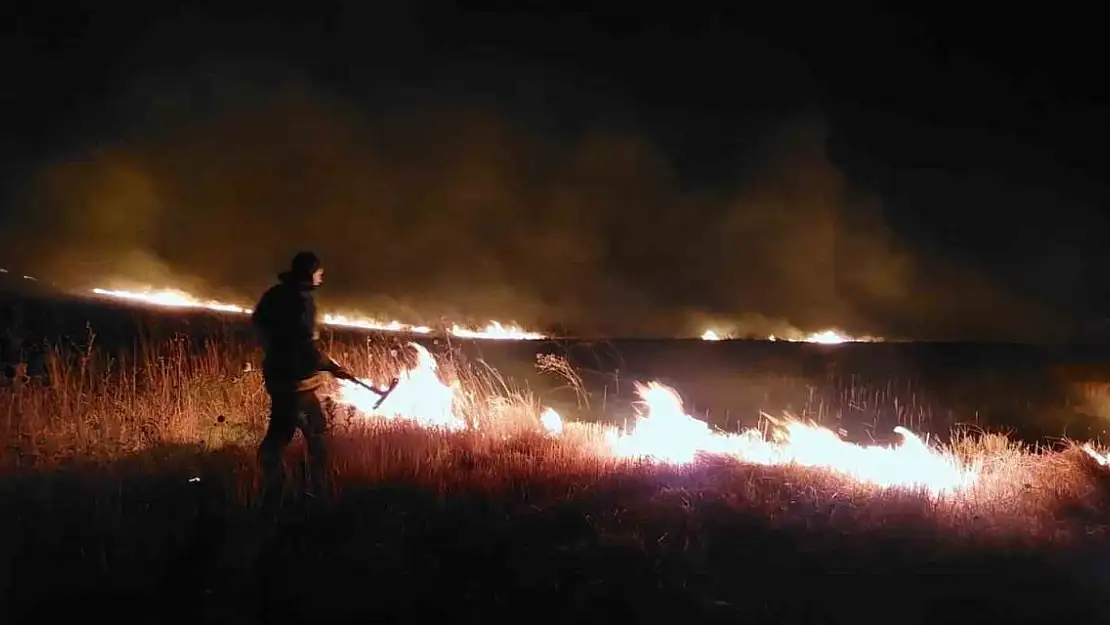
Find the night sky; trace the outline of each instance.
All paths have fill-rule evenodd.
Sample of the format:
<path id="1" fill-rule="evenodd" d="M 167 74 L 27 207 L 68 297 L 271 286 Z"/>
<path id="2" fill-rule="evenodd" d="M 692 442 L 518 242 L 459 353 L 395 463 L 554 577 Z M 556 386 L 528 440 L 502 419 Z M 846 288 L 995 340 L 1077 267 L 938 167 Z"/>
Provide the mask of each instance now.
<path id="1" fill-rule="evenodd" d="M 194 286 L 208 293 L 254 299 L 299 248 L 313 248 L 324 258 L 328 281 L 321 303 L 419 320 L 495 318 L 579 334 L 676 336 L 714 324 L 743 333 L 836 326 L 855 332 L 924 339 L 1060 340 L 1101 336 L 1110 296 L 1105 285 L 1108 127 L 1095 19 L 1076 13 L 1054 19 L 1044 8 L 928 15 L 760 7 L 687 3 L 602 10 L 566 3 L 445 4 L 355 2 L 196 8 L 19 2 L 3 10 L 1 264 L 80 286 L 112 279 Z"/>

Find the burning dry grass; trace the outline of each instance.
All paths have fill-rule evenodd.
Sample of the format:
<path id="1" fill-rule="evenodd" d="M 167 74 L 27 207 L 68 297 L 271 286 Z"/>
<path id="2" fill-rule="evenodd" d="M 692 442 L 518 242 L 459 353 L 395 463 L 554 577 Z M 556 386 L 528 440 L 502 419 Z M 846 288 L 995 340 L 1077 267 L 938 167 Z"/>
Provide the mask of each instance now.
<path id="1" fill-rule="evenodd" d="M 404 613 L 411 619 L 443 616 L 401 583 L 431 587 L 454 617 L 481 612 L 488 620 L 527 606 L 573 619 L 600 609 L 648 622 L 746 617 L 749 622 L 798 617 L 799 602 L 788 590 L 816 572 L 873 571 L 876 594 L 912 582 L 904 571 L 950 575 L 969 568 L 986 572 L 985 548 L 996 574 L 1037 575 L 1049 591 L 1087 592 L 1076 581 L 1045 582 L 1045 572 L 1061 554 L 1098 553 L 1106 526 L 1107 470 L 1074 444 L 1052 452 L 1027 448 L 996 434 L 967 433 L 955 437 L 943 453 L 979 472 L 974 486 L 941 496 L 907 488 L 879 488 L 824 470 L 742 463 L 726 456 L 699 456 L 694 462 L 670 464 L 603 453 L 613 433 L 599 425 L 568 422 L 557 436 L 542 427 L 540 401 L 481 364 L 457 356 L 440 359 L 440 377 L 461 389 L 456 409 L 470 426 L 458 431 L 428 430 L 405 420 L 366 417 L 344 405 L 334 406 L 331 448 L 338 495 L 332 509 L 272 546 L 261 589 L 218 588 L 220 575 L 242 578 L 244 566 L 228 559 L 226 545 L 245 541 L 234 529 L 248 520 L 257 482 L 253 448 L 264 429 L 267 401 L 254 368 L 258 355 L 249 347 L 180 339 L 107 357 L 96 350 L 52 353 L 46 381 L 21 381 L 0 391 L 4 448 L 3 503 L 10 508 L 0 530 L 18 539 L 7 570 L 20 572 L 9 583 L 20 609 L 64 595 L 124 588 L 136 596 L 187 597 L 196 608 L 228 614 L 289 596 L 300 616 L 322 620 L 335 611 L 372 618 Z M 380 383 L 413 367 L 419 354 L 399 346 L 361 343 L 332 346 L 333 355 Z M 1000 590 L 1029 622 L 1049 622 L 1063 613 L 1020 596 L 1023 590 Z M 543 361 L 541 367 L 579 385 L 566 365 Z M 1078 555 L 1062 565 L 1070 577 L 1090 570 Z M 476 568 L 475 557 L 490 557 L 496 579 Z M 1048 560 L 1030 559 L 1028 550 L 1052 545 Z M 367 587 L 385 598 L 363 606 Z M 289 514 L 297 515 L 307 505 L 295 495 Z M 304 451 L 298 441 L 290 451 L 291 465 Z M 756 562 L 762 579 L 750 580 Z M 629 598 L 618 606 L 609 596 Z"/>
<path id="2" fill-rule="evenodd" d="M 830 505 L 848 500 L 851 510 L 875 508 L 874 502 L 893 497 L 927 500 L 936 522 L 958 531 L 981 526 L 1005 527 L 1041 537 L 1059 535 L 1060 512 L 1100 506 L 1105 470 L 1096 459 L 1073 444 L 1054 450 L 1031 449 L 997 434 L 962 432 L 934 454 L 975 473 L 974 482 L 949 495 L 932 497 L 912 487 L 885 489 L 831 472 L 764 461 L 754 465 L 698 452 L 696 461 L 674 465 L 611 454 L 615 430 L 598 425 L 567 422 L 556 435 L 545 428 L 540 401 L 483 364 L 467 362 L 457 352 L 438 359 L 437 379 L 443 388 L 456 388 L 447 407 L 465 423 L 465 431 L 427 430 L 404 420 L 369 418 L 348 404 L 331 404 L 337 476 L 341 484 L 349 479 L 367 483 L 404 482 L 442 488 L 468 488 L 489 492 L 556 480 L 593 483 L 611 476 L 668 476 L 685 479 L 694 488 L 710 476 L 736 475 L 725 485 L 715 476 L 706 487 L 721 488 L 758 509 L 768 497 L 807 498 Z M 3 409 L 4 468 L 8 472 L 44 471 L 73 460 L 106 463 L 169 445 L 194 445 L 208 451 L 229 447 L 251 451 L 264 430 L 268 404 L 256 367 L 258 353 L 249 346 L 179 338 L 107 357 L 90 345 L 82 352 L 55 350 L 49 355 L 46 381 L 20 381 L 0 391 Z M 429 355 L 400 345 L 369 342 L 331 346 L 334 354 L 378 384 L 413 370 Z M 547 358 L 537 365 L 581 392 L 581 381 L 566 363 Z M 425 387 L 416 387 L 412 401 L 427 400 Z M 1102 529 L 1087 525 L 1084 534 Z M 249 494 L 251 484 L 236 489 Z M 238 473 L 254 478 L 250 469 Z"/>
<path id="3" fill-rule="evenodd" d="M 739 515 L 755 515 L 770 523 L 836 527 L 848 533 L 909 523 L 985 542 L 1062 543 L 1105 532 L 1102 469 L 1076 447 L 1051 455 L 1034 455 L 999 437 L 960 441 L 957 453 L 984 466 L 983 484 L 958 495 L 936 498 L 919 489 L 879 488 L 831 473 L 797 466 L 752 466 L 729 458 L 707 456 L 689 465 L 670 465 L 582 453 L 602 444 L 605 435 L 597 426 L 570 424 L 571 440 L 560 440 L 532 432 L 503 439 L 464 432 L 431 436 L 417 427 L 395 423 L 372 425 L 343 433 L 335 439 L 340 475 L 371 484 L 408 483 L 440 493 L 467 491 L 515 501 L 523 490 L 529 503 L 565 501 L 602 492 L 615 504 L 621 502 L 620 492 L 651 493 L 650 500 L 686 507 L 719 504 Z"/>

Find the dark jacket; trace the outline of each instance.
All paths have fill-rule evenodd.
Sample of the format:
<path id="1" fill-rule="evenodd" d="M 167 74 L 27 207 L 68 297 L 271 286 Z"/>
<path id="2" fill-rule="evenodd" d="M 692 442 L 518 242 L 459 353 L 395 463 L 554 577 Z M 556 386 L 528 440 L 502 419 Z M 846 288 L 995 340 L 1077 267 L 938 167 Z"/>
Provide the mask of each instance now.
<path id="1" fill-rule="evenodd" d="M 263 374 L 268 390 L 310 390 L 320 385 L 324 378 L 321 372 L 333 370 L 334 364 L 322 353 L 319 340 L 317 310 L 310 283 L 298 280 L 288 274 L 282 274 L 280 282 L 265 292 L 256 306 L 252 315 L 252 322 L 259 334 L 264 351 Z"/>

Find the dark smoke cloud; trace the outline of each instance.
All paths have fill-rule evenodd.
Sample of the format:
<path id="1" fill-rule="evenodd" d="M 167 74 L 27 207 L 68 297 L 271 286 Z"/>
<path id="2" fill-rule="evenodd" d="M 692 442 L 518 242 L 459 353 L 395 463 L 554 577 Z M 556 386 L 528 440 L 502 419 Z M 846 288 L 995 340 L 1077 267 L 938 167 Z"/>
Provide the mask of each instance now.
<path id="1" fill-rule="evenodd" d="M 884 224 L 881 200 L 847 181 L 827 154 L 827 126 L 817 117 L 789 118 L 755 138 L 759 167 L 739 171 L 727 189 L 685 190 L 664 152 L 641 134 L 604 127 L 557 134 L 492 109 L 451 104 L 371 113 L 300 80 L 249 80 L 205 71 L 203 81 L 150 78 L 121 100 L 121 131 L 102 143 L 45 166 L 30 188 L 22 221 L 7 230 L 4 245 L 37 271 L 74 284 L 178 284 L 216 296 L 252 301 L 299 248 L 315 249 L 329 270 L 323 303 L 417 321 L 502 319 L 593 334 L 670 336 L 699 331 L 711 322 L 743 335 L 839 327 L 858 332 L 936 338 L 951 334 L 1021 337 L 1041 333 L 1050 316 L 998 289 L 985 277 L 908 249 Z"/>

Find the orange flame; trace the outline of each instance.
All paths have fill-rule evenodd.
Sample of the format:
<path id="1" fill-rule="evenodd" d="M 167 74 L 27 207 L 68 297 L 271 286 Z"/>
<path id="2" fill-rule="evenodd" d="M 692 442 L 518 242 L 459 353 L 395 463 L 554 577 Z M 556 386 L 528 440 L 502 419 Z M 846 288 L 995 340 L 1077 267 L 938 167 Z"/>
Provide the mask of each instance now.
<path id="1" fill-rule="evenodd" d="M 227 313 L 250 314 L 253 310 L 243 306 L 198 298 L 181 290 L 171 289 L 134 291 L 130 290 L 96 288 L 91 291 L 99 296 L 145 305 L 172 308 L 201 309 Z M 348 328 L 425 335 L 433 332 L 431 327 L 406 324 L 395 320 L 383 321 L 366 316 L 325 313 L 321 321 L 326 325 Z M 546 338 L 542 333 L 527 331 L 515 325 L 505 325 L 497 321 L 490 321 L 484 329 L 473 329 L 454 324 L 447 330 L 451 335 L 460 338 L 495 340 L 538 340 Z"/>
<path id="2" fill-rule="evenodd" d="M 459 387 L 458 383 L 447 384 L 439 379 L 437 361 L 424 347 L 414 343 L 409 343 L 417 351 L 418 359 L 416 365 L 401 375 L 395 388 L 382 402 L 381 406 L 374 408 L 380 397 L 376 394 L 350 381 L 340 380 L 340 394 L 334 399 L 340 403 L 349 405 L 368 416 L 378 416 L 393 419 L 408 419 L 424 426 L 456 430 L 466 428 L 466 421 L 455 413 Z M 363 383 L 373 386 L 373 381 L 364 378 Z"/>
<path id="3" fill-rule="evenodd" d="M 166 307 L 204 309 L 222 312 L 245 314 L 250 314 L 252 310 L 241 306 L 213 301 L 203 301 L 178 290 L 167 289 L 141 292 L 95 288 L 92 292 L 98 295 L 140 303 Z"/>
<path id="4" fill-rule="evenodd" d="M 603 431 L 604 445 L 595 452 L 615 458 L 643 459 L 674 464 L 687 464 L 706 454 L 732 457 L 742 462 L 765 465 L 794 465 L 830 471 L 873 486 L 921 489 L 936 496 L 974 487 L 980 474 L 978 467 L 963 464 L 951 453 L 930 447 L 909 430 L 899 427 L 894 429 L 904 439 L 898 446 L 861 446 L 842 440 L 832 430 L 788 419 L 779 423 L 768 438 L 755 428 L 736 434 L 715 432 L 704 422 L 685 413 L 681 399 L 673 389 L 656 382 L 636 386 L 644 411 L 626 432 L 610 427 Z M 421 347 L 415 345 L 420 355 L 418 363 L 402 377 L 396 389 L 377 411 L 373 409 L 377 396 L 349 382 L 342 382 L 337 401 L 354 407 L 367 416 L 409 419 L 428 426 L 458 429 L 467 427 L 466 422 L 455 410 L 459 389 L 457 384 L 446 384 L 437 377 L 435 358 Z M 566 428 L 563 419 L 554 409 L 546 408 L 541 413 L 538 426 L 552 436 L 561 436 Z"/>
<path id="5" fill-rule="evenodd" d="M 516 326 L 503 326 L 500 322 L 494 321 L 488 324 L 485 328 L 477 331 L 461 327 L 453 324 L 450 330 L 452 335 L 462 338 L 496 338 L 512 340 L 537 340 L 545 338 L 543 334 L 535 332 L 528 332 Z"/>
<path id="6" fill-rule="evenodd" d="M 902 444 L 896 447 L 862 446 L 844 441 L 829 429 L 788 419 L 772 433 L 770 440 L 756 429 L 730 434 L 712 432 L 706 423 L 685 414 L 681 400 L 674 390 L 656 382 L 638 386 L 637 391 L 648 409 L 629 432 L 610 434 L 609 441 L 616 454 L 623 457 L 648 457 L 671 462 L 686 463 L 703 453 L 731 456 L 745 462 L 768 465 L 796 465 L 833 471 L 866 483 L 882 487 L 922 488 L 934 494 L 963 489 L 974 484 L 979 474 L 978 467 L 962 466 L 954 455 L 930 448 L 908 429 L 898 427 L 894 430 L 904 438 Z"/>
<path id="7" fill-rule="evenodd" d="M 540 417 L 541 426 L 550 434 L 557 435 L 563 433 L 563 424 L 561 416 L 552 408 L 545 408 Z"/>

